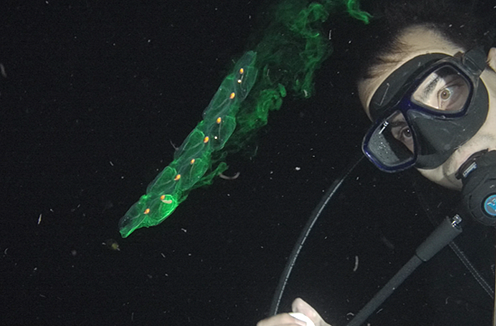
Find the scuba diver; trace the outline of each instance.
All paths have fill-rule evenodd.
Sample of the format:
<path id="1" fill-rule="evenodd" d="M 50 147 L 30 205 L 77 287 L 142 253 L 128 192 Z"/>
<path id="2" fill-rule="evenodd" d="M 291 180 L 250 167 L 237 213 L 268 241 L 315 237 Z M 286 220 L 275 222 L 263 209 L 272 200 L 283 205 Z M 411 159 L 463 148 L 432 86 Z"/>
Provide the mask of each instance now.
<path id="1" fill-rule="evenodd" d="M 464 6 L 456 1 L 421 1 L 393 1 L 383 6 L 379 13 L 362 5 L 362 9 L 371 12 L 375 19 L 365 28 L 363 40 L 357 41 L 358 47 L 357 78 L 358 93 L 363 109 L 372 122 L 372 126 L 363 139 L 362 150 L 366 157 L 380 170 L 392 173 L 414 168 L 427 179 L 445 188 L 462 191 L 466 188 L 465 179 L 474 163 L 481 159 L 486 159 L 490 171 L 496 170 L 496 76 L 496 48 L 492 47 L 495 33 L 485 24 L 486 18 L 477 17 L 470 6 Z M 260 321 L 256 326 L 291 326 L 311 324 L 287 313 L 282 313 Z M 292 311 L 306 315 L 316 326 L 330 325 L 307 303 L 299 298 L 293 301 Z M 485 261 L 488 267 L 492 269 L 492 283 L 494 279 L 494 257 L 488 257 Z M 482 219 L 482 224 L 494 227 L 495 221 Z M 494 199 L 488 206 L 496 207 Z M 466 321 L 460 321 L 460 325 L 465 325 Z"/>

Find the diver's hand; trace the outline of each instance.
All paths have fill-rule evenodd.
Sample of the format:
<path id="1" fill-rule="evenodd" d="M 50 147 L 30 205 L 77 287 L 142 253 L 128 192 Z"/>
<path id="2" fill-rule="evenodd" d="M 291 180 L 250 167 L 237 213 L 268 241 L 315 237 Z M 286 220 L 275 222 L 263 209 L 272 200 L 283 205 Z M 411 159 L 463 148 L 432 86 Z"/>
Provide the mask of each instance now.
<path id="1" fill-rule="evenodd" d="M 316 326 L 331 326 L 323 320 L 316 310 L 303 300 L 300 298 L 298 298 L 293 301 L 292 306 L 292 311 L 302 313 L 311 319 Z M 293 317 L 287 313 L 283 313 L 263 320 L 257 323 L 257 326 L 306 326 L 305 322 L 300 320 Z"/>

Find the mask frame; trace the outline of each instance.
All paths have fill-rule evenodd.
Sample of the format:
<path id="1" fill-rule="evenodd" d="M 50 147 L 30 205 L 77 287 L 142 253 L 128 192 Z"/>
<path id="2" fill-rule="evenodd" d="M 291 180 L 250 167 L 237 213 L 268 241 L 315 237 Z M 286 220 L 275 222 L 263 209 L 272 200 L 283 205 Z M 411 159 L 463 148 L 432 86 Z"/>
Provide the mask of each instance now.
<path id="1" fill-rule="evenodd" d="M 386 172 L 397 172 L 405 170 L 413 166 L 425 169 L 433 169 L 444 163 L 456 149 L 474 136 L 486 120 L 489 104 L 488 92 L 485 86 L 480 80 L 480 75 L 486 67 L 486 55 L 482 47 L 477 47 L 464 54 L 450 56 L 446 54 L 436 53 L 421 55 L 409 60 L 393 72 L 379 87 L 374 94 L 369 105 L 371 117 L 375 122 L 364 137 L 362 144 L 362 150 L 367 158 L 380 169 Z M 427 76 L 443 66 L 449 67 L 462 76 L 470 84 L 470 92 L 463 107 L 456 112 L 438 111 L 420 105 L 411 99 L 411 95 Z M 403 114 L 412 134 L 414 144 L 413 149 L 407 158 L 397 158 L 397 162 L 392 162 L 397 152 L 386 143 L 377 140 L 378 131 L 386 126 L 384 122 L 395 112 Z"/>

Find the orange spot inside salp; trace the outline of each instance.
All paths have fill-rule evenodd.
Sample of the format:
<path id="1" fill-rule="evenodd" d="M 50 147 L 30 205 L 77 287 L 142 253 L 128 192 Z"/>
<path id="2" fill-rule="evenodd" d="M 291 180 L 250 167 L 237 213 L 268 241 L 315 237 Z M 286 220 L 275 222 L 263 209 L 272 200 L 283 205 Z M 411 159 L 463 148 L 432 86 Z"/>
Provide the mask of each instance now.
<path id="1" fill-rule="evenodd" d="M 204 143 L 208 143 L 209 139 L 209 138 L 207 135 L 203 140 Z"/>
<path id="2" fill-rule="evenodd" d="M 194 164 L 195 163 L 195 159 L 191 159 L 190 162 L 190 164 Z"/>
<path id="3" fill-rule="evenodd" d="M 230 99 L 234 99 L 236 95 L 235 94 L 233 91 L 230 95 Z"/>
<path id="4" fill-rule="evenodd" d="M 216 120 L 216 123 L 219 124 L 222 122 L 222 118 L 220 117 L 219 116 Z"/>
<path id="5" fill-rule="evenodd" d="M 165 195 L 162 195 L 160 198 L 163 203 L 168 204 L 172 204 L 173 201 L 169 199 L 170 200 L 165 200 Z"/>
<path id="6" fill-rule="evenodd" d="M 148 207 L 147 210 L 146 208 L 144 212 L 145 216 L 147 214 L 149 214 L 150 210 Z"/>
<path id="7" fill-rule="evenodd" d="M 181 177 L 181 175 L 179 174 L 177 174 L 174 179 L 176 181 L 178 181 Z"/>
<path id="8" fill-rule="evenodd" d="M 244 68 L 240 68 L 239 72 L 240 74 L 244 74 Z"/>

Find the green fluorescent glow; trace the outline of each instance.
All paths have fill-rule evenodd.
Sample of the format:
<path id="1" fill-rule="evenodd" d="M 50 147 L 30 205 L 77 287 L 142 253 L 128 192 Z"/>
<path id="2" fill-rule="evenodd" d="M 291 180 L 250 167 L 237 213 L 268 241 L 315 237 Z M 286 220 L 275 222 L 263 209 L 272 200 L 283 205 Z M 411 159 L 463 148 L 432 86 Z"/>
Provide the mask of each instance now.
<path id="1" fill-rule="evenodd" d="M 249 93 L 255 82 L 257 75 L 257 71 L 254 65 L 256 58 L 256 52 L 249 51 L 236 64 L 233 72 L 226 77 L 203 113 L 203 119 L 188 136 L 181 146 L 175 153 L 173 162 L 162 171 L 148 186 L 145 194 L 127 212 L 119 221 L 119 228 L 122 237 L 128 237 L 136 228 L 153 226 L 160 223 L 169 216 L 182 201 L 186 199 L 189 191 L 194 188 L 211 182 L 212 178 L 226 169 L 225 163 L 217 166 L 214 170 L 207 174 L 206 173 L 212 166 L 212 153 L 222 149 L 236 127 L 235 117 L 240 105 Z"/>
<path id="2" fill-rule="evenodd" d="M 342 12 L 344 6 L 352 17 L 367 23 L 370 15 L 359 10 L 358 0 L 325 0 L 319 3 L 302 0 L 286 0 L 276 5 L 268 25 L 262 29 L 263 35 L 250 51 L 243 55 L 236 64 L 232 73 L 226 77 L 203 113 L 203 119 L 188 136 L 179 149 L 175 152 L 174 159 L 148 186 L 145 193 L 127 212 L 119 221 L 120 235 L 125 238 L 138 228 L 154 226 L 165 220 L 188 195 L 192 189 L 211 183 L 213 178 L 227 169 L 224 159 L 228 152 L 239 151 L 255 131 L 267 124 L 269 112 L 280 108 L 288 92 L 303 98 L 310 98 L 314 93 L 313 85 L 315 72 L 332 52 L 331 44 L 323 30 L 322 24 L 327 20 L 331 12 Z"/>

